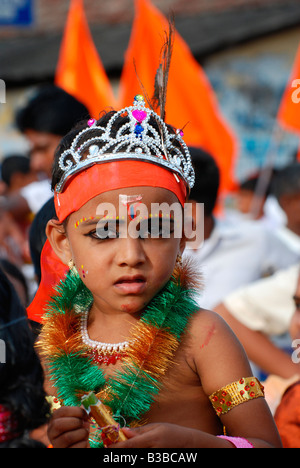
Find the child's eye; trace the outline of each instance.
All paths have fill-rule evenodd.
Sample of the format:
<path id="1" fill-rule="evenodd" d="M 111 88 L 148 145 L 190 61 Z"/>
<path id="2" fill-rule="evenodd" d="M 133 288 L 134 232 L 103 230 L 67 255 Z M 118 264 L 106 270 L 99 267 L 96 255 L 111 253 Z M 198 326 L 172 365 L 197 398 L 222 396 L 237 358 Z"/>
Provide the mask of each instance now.
<path id="1" fill-rule="evenodd" d="M 114 239 L 119 237 L 119 233 L 116 228 L 116 226 L 111 226 L 107 223 L 102 225 L 97 225 L 96 229 L 89 232 L 89 233 L 85 234 L 85 236 L 90 237 L 97 240 Z"/>
<path id="2" fill-rule="evenodd" d="M 167 220 L 163 220 L 160 218 L 156 219 L 152 218 L 147 220 L 140 223 L 139 228 L 139 233 L 140 231 L 139 238 L 169 238 L 174 231 L 174 225 L 173 221 Z"/>

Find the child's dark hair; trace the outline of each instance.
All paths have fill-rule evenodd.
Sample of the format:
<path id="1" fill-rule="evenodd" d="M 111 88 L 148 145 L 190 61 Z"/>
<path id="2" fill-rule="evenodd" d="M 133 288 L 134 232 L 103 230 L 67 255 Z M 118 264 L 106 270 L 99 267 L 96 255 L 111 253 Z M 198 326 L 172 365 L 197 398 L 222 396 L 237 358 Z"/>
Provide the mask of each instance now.
<path id="1" fill-rule="evenodd" d="M 200 148 L 191 147 L 189 148 L 195 173 L 195 184 L 190 193 L 189 199 L 200 203 L 204 203 L 204 210 L 206 215 L 209 216 L 212 214 L 216 204 L 220 181 L 220 171 L 213 157 L 209 154 Z"/>
<path id="2" fill-rule="evenodd" d="M 31 259 L 34 267 L 34 270 L 38 284 L 40 283 L 41 279 L 41 268 L 40 259 L 42 250 L 47 238 L 45 230 L 47 225 L 48 221 L 56 216 L 54 203 L 54 199 L 52 196 L 42 207 L 35 216 L 35 217 L 30 227 L 29 234 L 29 243 Z"/>
<path id="3" fill-rule="evenodd" d="M 17 154 L 13 154 L 4 158 L 2 162 L 1 169 L 1 177 L 4 182 L 9 186 L 10 186 L 12 176 L 16 173 L 29 174 L 30 170 L 30 160 L 28 156 Z"/>
<path id="4" fill-rule="evenodd" d="M 282 168 L 277 170 L 274 175 L 272 181 L 272 192 L 279 202 L 282 196 L 287 195 L 292 195 L 300 193 L 300 162 L 294 162 Z"/>
<path id="5" fill-rule="evenodd" d="M 34 336 L 26 318 L 26 312 L 21 304 L 16 292 L 4 272 L 0 268 L 0 341 L 5 344 L 5 362 L 0 361 L 0 404 L 10 411 L 17 422 L 16 432 L 19 436 L 0 445 L 1 448 L 8 447 L 12 448 L 35 447 L 44 446 L 40 443 L 29 438 L 29 431 L 39 427 L 47 422 L 49 410 L 43 385 L 44 379 L 42 367 L 34 348 Z"/>
<path id="6" fill-rule="evenodd" d="M 63 174 L 58 164 L 61 154 L 68 149 L 69 149 L 75 137 L 83 130 L 87 128 L 87 120 L 81 122 L 68 133 L 61 141 L 56 150 L 54 160 L 52 175 L 52 189 L 54 190 L 56 185 L 60 180 Z M 88 139 L 102 135 L 99 131 L 99 128 L 105 128 L 110 120 L 117 111 L 112 110 L 102 114 L 94 127 L 91 128 L 87 138 L 86 134 L 78 141 L 78 148 Z M 121 114 L 115 121 L 111 129 L 111 137 L 114 138 L 121 127 L 130 121 L 126 114 Z M 174 140 L 173 145 L 181 149 L 181 144 L 176 138 L 176 133 L 173 127 L 167 125 L 169 132 L 174 134 Z M 149 124 L 158 132 L 160 131 L 156 120 L 152 115 L 149 120 Z M 97 145 L 101 147 L 101 142 L 97 141 Z M 108 152 L 110 154 L 113 148 L 111 146 Z M 154 151 L 151 150 L 152 155 L 156 155 Z M 128 129 L 127 133 L 129 134 L 130 130 Z M 118 151 L 122 152 L 122 148 Z"/>
<path id="7" fill-rule="evenodd" d="M 4 272 L 9 277 L 11 277 L 18 281 L 22 286 L 24 290 L 25 299 L 26 305 L 27 307 L 29 300 L 29 290 L 26 278 L 21 269 L 13 263 L 6 259 L 0 259 L 0 267 Z"/>

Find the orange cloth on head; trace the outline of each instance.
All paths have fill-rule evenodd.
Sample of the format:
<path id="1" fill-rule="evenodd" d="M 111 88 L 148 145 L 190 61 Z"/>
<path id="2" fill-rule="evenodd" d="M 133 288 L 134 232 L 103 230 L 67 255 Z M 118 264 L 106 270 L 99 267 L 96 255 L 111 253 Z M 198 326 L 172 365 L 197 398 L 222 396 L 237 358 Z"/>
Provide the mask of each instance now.
<path id="1" fill-rule="evenodd" d="M 111 162 L 96 164 L 70 178 L 65 187 L 62 193 L 56 194 L 54 198 L 56 213 L 60 222 L 66 219 L 72 212 L 76 211 L 91 199 L 100 194 L 108 191 L 130 187 L 138 187 L 147 186 L 164 188 L 173 192 L 177 197 L 180 202 L 183 206 L 186 198 L 186 188 L 184 183 L 179 176 L 175 178 L 172 172 L 160 166 L 148 162 L 128 160 Z"/>
<path id="2" fill-rule="evenodd" d="M 68 271 L 68 267 L 64 265 L 54 252 L 48 240 L 47 240 L 42 250 L 40 264 L 41 262 L 41 282 L 33 300 L 27 308 L 27 315 L 29 319 L 40 323 L 42 321 L 42 317 L 44 313 L 44 309 L 50 299 L 52 294 L 55 292 L 53 288 L 63 279 Z"/>

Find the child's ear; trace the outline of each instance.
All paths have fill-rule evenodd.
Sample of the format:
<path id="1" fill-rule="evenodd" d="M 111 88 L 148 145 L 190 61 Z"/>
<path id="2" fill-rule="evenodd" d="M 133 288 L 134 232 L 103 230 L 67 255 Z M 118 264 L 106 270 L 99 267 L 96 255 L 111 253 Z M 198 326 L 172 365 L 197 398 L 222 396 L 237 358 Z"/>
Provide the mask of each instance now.
<path id="1" fill-rule="evenodd" d="M 46 230 L 46 234 L 48 238 L 53 250 L 55 253 L 66 266 L 72 257 L 70 246 L 67 236 L 66 232 L 62 224 L 58 223 L 58 221 L 52 219 L 47 223 Z"/>

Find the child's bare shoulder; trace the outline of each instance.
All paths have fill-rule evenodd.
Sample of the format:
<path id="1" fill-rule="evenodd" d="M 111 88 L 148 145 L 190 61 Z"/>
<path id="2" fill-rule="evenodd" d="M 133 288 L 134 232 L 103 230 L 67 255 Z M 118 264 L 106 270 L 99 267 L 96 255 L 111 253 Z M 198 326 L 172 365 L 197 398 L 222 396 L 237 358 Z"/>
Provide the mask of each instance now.
<path id="1" fill-rule="evenodd" d="M 251 373 L 248 360 L 242 346 L 231 329 L 223 319 L 216 313 L 208 310 L 200 309 L 195 315 L 191 321 L 190 326 L 190 344 L 196 371 L 201 379 L 202 384 L 206 389 L 209 394 L 227 384 L 247 376 Z"/>
<path id="2" fill-rule="evenodd" d="M 209 310 L 203 309 L 199 309 L 194 315 L 190 323 L 190 333 L 192 340 L 196 342 L 199 347 L 200 343 L 200 349 L 204 349 L 211 344 L 211 341 L 215 341 L 229 337 L 233 338 L 234 337 L 233 333 L 224 320 L 220 315 L 215 312 Z"/>

